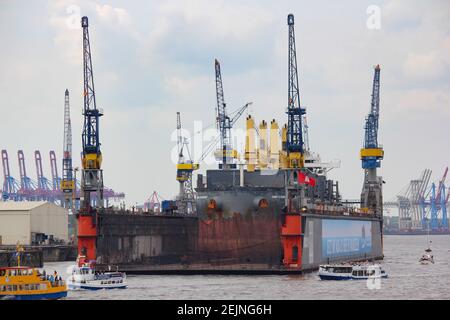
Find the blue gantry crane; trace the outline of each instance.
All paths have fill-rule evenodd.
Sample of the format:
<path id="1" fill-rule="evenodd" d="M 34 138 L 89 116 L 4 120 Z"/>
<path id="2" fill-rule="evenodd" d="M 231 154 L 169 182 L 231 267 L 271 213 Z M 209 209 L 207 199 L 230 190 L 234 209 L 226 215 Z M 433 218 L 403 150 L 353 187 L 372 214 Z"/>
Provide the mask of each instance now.
<path id="1" fill-rule="evenodd" d="M 445 183 L 448 171 L 448 167 L 447 167 L 442 178 L 437 186 L 434 182 L 431 185 L 431 186 L 420 200 L 420 205 L 422 221 L 422 229 L 426 230 L 429 228 L 433 231 L 443 230 L 448 231 L 449 227 L 448 223 L 447 208 L 449 196 Z"/>
<path id="2" fill-rule="evenodd" d="M 379 102 L 380 80 L 380 67 L 378 64 L 375 68 L 373 83 L 372 98 L 371 105 L 371 109 L 369 114 L 366 119 L 365 130 L 364 148 L 361 151 L 362 169 L 372 169 L 379 168 L 381 164 L 384 154 L 383 148 L 378 144 L 378 133 L 379 111 Z"/>

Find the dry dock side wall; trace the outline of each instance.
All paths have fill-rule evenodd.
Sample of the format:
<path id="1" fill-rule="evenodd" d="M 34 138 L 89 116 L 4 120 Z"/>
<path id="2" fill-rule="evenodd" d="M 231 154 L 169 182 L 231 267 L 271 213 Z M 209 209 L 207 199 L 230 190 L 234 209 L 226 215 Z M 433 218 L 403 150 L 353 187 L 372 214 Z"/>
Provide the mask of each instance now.
<path id="1" fill-rule="evenodd" d="M 323 218 L 319 218 L 312 216 L 306 216 L 304 222 L 303 266 L 306 268 L 311 267 L 316 267 L 320 264 L 350 260 L 369 259 L 381 258 L 383 256 L 382 251 L 380 221 L 365 219 L 360 219 L 341 217 L 337 218 L 329 216 Z"/>
<path id="2" fill-rule="evenodd" d="M 101 214 L 98 221 L 97 260 L 98 264 L 162 264 L 179 263 L 185 253 L 194 252 L 198 233 L 198 224 L 196 218 L 186 217 L 157 216 L 112 214 Z"/>

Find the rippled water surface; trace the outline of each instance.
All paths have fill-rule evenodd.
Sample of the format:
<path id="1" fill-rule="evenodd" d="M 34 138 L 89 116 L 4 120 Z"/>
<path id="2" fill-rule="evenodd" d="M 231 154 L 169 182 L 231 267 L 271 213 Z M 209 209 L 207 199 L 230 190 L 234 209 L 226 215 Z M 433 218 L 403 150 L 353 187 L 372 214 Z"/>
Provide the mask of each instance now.
<path id="1" fill-rule="evenodd" d="M 422 265 L 417 262 L 426 247 L 426 236 L 384 236 L 384 250 L 385 258 L 382 264 L 389 275 L 389 279 L 382 279 L 380 289 L 368 289 L 367 285 L 365 280 L 353 281 L 320 281 L 316 272 L 300 276 L 225 276 L 213 275 L 191 276 L 138 276 L 128 275 L 128 289 L 123 289 L 92 291 L 69 291 L 67 299 L 223 299 L 364 299 L 450 299 L 450 235 L 430 236 L 435 260 L 435 265 Z M 48 272 L 57 270 L 59 274 L 64 275 L 71 262 L 60 262 L 56 263 L 46 263 L 45 268 Z"/>

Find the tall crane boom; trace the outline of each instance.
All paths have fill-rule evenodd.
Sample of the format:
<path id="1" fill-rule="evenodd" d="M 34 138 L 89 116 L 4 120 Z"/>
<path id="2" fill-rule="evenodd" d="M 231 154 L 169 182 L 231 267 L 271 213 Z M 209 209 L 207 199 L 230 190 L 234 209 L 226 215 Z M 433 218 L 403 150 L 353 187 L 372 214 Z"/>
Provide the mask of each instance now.
<path id="1" fill-rule="evenodd" d="M 372 96 L 370 112 L 366 119 L 365 128 L 365 132 L 364 147 L 361 151 L 362 169 L 371 169 L 380 167 L 382 159 L 384 155 L 383 149 L 378 145 L 378 128 L 379 116 L 380 72 L 380 67 L 378 64 L 374 69 L 374 75 L 372 91 Z"/>
<path id="2" fill-rule="evenodd" d="M 227 115 L 226 106 L 224 95 L 220 63 L 216 58 L 215 61 L 215 81 L 216 85 L 217 107 L 217 127 L 219 131 L 220 137 L 220 149 L 216 153 L 216 157 L 222 161 L 222 168 L 227 169 L 232 167 L 232 159 L 236 157 L 236 151 L 232 150 L 231 143 L 231 129 L 232 125 L 229 116 Z"/>
<path id="3" fill-rule="evenodd" d="M 83 108 L 84 123 L 82 135 L 82 164 L 83 168 L 82 177 L 82 186 L 84 197 L 84 207 L 90 207 L 90 192 L 97 192 L 96 198 L 97 205 L 103 207 L 103 181 L 101 168 L 102 156 L 100 148 L 99 131 L 99 118 L 104 114 L 96 107 L 96 98 L 95 94 L 93 73 L 90 44 L 88 25 L 88 18 L 83 16 L 81 21 L 83 32 L 83 61 L 84 83 L 84 110 Z"/>
<path id="4" fill-rule="evenodd" d="M 302 126 L 302 117 L 306 112 L 304 108 L 301 108 L 298 80 L 297 62 L 295 41 L 294 22 L 294 15 L 289 13 L 287 20 L 289 32 L 288 65 L 288 104 L 287 111 L 288 119 L 287 134 L 286 149 L 288 154 L 289 168 L 301 168 L 304 164 L 304 143 L 303 134 L 304 130 Z"/>
<path id="5" fill-rule="evenodd" d="M 64 194 L 64 207 L 71 209 L 72 207 L 72 195 L 75 187 L 75 183 L 73 178 L 72 155 L 72 134 L 70 112 L 69 95 L 69 91 L 67 88 L 65 91 L 64 106 L 64 125 L 63 148 L 62 172 L 61 189 Z"/>
<path id="6" fill-rule="evenodd" d="M 88 17 L 82 17 L 83 37 L 83 54 L 84 88 L 84 124 L 82 137 L 83 155 L 94 154 L 97 156 L 101 155 L 100 149 L 99 132 L 99 117 L 102 115 L 96 107 L 96 101 L 94 85 L 93 73 L 88 26 Z M 101 167 L 99 163 L 97 167 Z"/>

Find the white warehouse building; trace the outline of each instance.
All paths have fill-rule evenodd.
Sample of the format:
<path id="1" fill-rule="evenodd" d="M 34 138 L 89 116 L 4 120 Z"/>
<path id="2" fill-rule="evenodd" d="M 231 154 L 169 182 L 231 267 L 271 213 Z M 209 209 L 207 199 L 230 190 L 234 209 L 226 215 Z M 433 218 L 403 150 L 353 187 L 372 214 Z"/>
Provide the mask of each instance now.
<path id="1" fill-rule="evenodd" d="M 34 201 L 30 202 L 26 201 L 16 202 L 10 201 L 4 202 L 0 201 L 0 245 L 16 245 L 18 242 L 23 245 L 33 245 L 37 240 L 47 238 L 46 243 L 49 239 L 58 240 L 68 241 L 68 214 L 67 210 L 51 202 L 39 201 Z"/>

